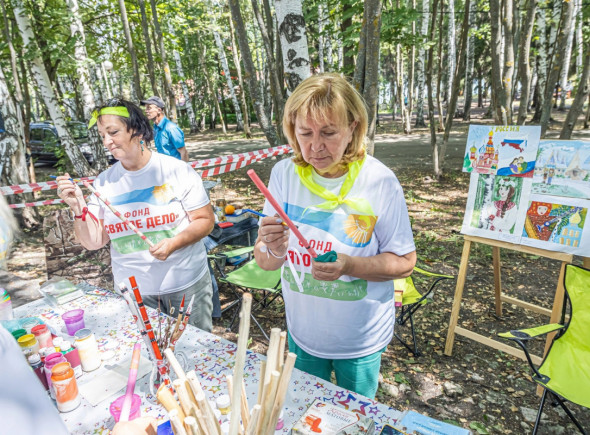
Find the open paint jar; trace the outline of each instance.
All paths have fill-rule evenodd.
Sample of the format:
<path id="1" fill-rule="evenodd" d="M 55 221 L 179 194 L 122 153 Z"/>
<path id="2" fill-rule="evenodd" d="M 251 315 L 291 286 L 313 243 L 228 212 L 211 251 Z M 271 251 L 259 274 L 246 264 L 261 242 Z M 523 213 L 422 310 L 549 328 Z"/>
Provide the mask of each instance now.
<path id="1" fill-rule="evenodd" d="M 68 311 L 62 315 L 62 319 L 64 320 L 68 334 L 72 337 L 79 330 L 85 328 L 84 319 L 84 309 L 76 309 Z"/>
<path id="2" fill-rule="evenodd" d="M 132 397 L 131 407 L 129 415 L 129 421 L 133 420 L 140 417 L 141 413 L 141 397 L 135 393 Z M 121 410 L 125 397 L 125 395 L 122 395 L 112 402 L 109 408 L 111 414 L 115 420 L 115 423 L 119 421 Z"/>

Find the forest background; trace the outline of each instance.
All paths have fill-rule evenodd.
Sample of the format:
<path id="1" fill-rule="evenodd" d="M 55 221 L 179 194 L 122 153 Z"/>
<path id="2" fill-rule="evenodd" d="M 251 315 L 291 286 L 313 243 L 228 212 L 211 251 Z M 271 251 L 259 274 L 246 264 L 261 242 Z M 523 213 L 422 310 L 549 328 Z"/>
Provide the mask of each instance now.
<path id="1" fill-rule="evenodd" d="M 167 103 L 167 115 L 185 130 L 191 159 L 285 144 L 280 123 L 285 100 L 300 81 L 317 72 L 344 73 L 364 97 L 370 114 L 368 149 L 395 171 L 404 187 L 421 263 L 433 270 L 457 274 L 462 242 L 459 232 L 468 180 L 460 171 L 468 123 L 542 125 L 543 137 L 587 137 L 590 112 L 590 3 L 586 0 L 467 0 L 305 1 L 295 0 L 229 1 L 147 0 L 0 0 L 2 37 L 0 43 L 0 186 L 44 181 L 48 171 L 70 170 L 81 176 L 97 174 L 109 165 L 96 130 L 89 132 L 93 164 L 88 164 L 67 128 L 68 120 L 88 121 L 93 107 L 116 96 L 136 101 L 159 94 Z M 385 355 L 379 400 L 398 409 L 413 409 L 469 427 L 480 433 L 519 433 L 529 429 L 537 401 L 527 368 L 521 361 L 486 348 L 459 344 L 452 358 L 442 356 L 453 285 L 447 285 L 439 304 L 429 304 L 419 329 L 425 357 L 412 358 L 402 346 L 393 344 Z M 492 250 L 482 247 L 473 250 L 468 283 L 477 284 L 465 299 L 471 308 L 463 321 L 492 335 L 506 327 L 538 325 L 547 320 L 510 306 L 499 320 L 485 303 L 494 285 L 488 273 Z M 538 305 L 552 299 L 558 267 L 553 261 L 509 253 L 502 256 L 506 291 Z M 43 280 L 43 242 L 39 224 L 55 207 L 31 207 L 16 209 L 23 229 L 8 269 L 14 274 Z M 58 168 L 41 168 L 28 158 L 29 123 L 50 121 L 59 133 Z M 234 202 L 260 207 L 262 199 L 250 190 L 243 170 L 224 176 L 223 196 Z M 568 433 L 573 430 L 564 414 L 548 409 L 549 433 Z M 7 196 L 11 202 L 32 201 L 40 193 Z M 281 321 L 281 309 L 262 321 L 267 327 Z M 261 164 L 262 177 L 267 179 L 272 162 Z M 254 336 L 254 350 L 263 351 L 264 343 Z M 215 332 L 235 340 L 219 323 Z"/>

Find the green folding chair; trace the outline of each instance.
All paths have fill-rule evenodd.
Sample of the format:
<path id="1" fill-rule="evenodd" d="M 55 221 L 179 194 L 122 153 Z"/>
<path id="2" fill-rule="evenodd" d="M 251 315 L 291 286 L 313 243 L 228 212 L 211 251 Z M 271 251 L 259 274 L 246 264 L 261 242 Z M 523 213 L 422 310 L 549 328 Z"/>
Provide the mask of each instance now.
<path id="1" fill-rule="evenodd" d="M 220 281 L 228 284 L 236 299 L 230 304 L 222 309 L 223 313 L 236 306 L 231 322 L 227 329 L 231 330 L 241 306 L 242 299 L 242 295 L 239 291 L 252 293 L 256 292 L 260 292 L 260 296 L 252 308 L 251 313 L 251 318 L 261 331 L 265 338 L 269 340 L 268 336 L 255 316 L 255 312 L 267 308 L 276 298 L 281 297 L 281 269 L 273 271 L 265 271 L 258 266 L 255 259 L 246 261 L 240 266 L 229 272 L 222 266 L 223 260 L 219 261 L 220 258 L 226 257 L 225 263 L 231 262 L 232 258 L 243 258 L 245 254 L 251 253 L 254 247 L 249 247 L 221 253 L 215 256 L 215 265 L 220 274 Z"/>
<path id="2" fill-rule="evenodd" d="M 555 405 L 559 404 L 583 435 L 587 433 L 566 406 L 565 402 L 569 401 L 590 409 L 590 270 L 575 265 L 567 264 L 565 272 L 564 282 L 565 290 L 565 299 L 560 323 L 550 324 L 528 329 L 516 330 L 498 334 L 501 337 L 515 342 L 523 349 L 528 362 L 534 373 L 532 379 L 544 389 L 534 427 L 533 434 L 537 433 L 545 403 L 548 395 L 553 397 Z M 539 367 L 535 367 L 532 361 L 526 345 L 528 341 L 554 331 L 557 332 L 548 351 Z M 566 323 L 566 315 L 569 311 L 569 319 Z"/>
<path id="3" fill-rule="evenodd" d="M 416 356 L 420 356 L 421 352 L 418 350 L 415 332 L 414 315 L 420 308 L 427 304 L 432 297 L 433 292 L 436 286 L 442 281 L 448 279 L 453 279 L 454 277 L 450 275 L 439 274 L 424 270 L 418 267 L 414 267 L 413 274 L 417 273 L 423 276 L 426 280 L 425 284 L 429 286 L 427 291 L 422 295 L 416 287 L 412 275 L 406 278 L 394 280 L 394 287 L 395 291 L 403 290 L 401 305 L 396 311 L 396 327 L 394 330 L 394 335 L 397 340 Z M 410 320 L 411 344 L 404 340 L 398 332 L 398 326 L 402 327 Z"/>

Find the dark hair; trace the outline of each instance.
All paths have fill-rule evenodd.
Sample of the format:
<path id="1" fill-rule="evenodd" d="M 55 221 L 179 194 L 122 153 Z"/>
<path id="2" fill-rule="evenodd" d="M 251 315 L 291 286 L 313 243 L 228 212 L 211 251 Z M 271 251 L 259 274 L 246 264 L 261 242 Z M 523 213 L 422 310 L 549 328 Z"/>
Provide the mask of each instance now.
<path id="1" fill-rule="evenodd" d="M 100 112 L 104 108 L 122 106 L 126 107 L 129 113 L 129 118 L 119 116 L 119 119 L 126 125 L 127 131 L 133 131 L 132 137 L 139 137 L 147 143 L 151 142 L 154 138 L 153 130 L 150 122 L 144 113 L 142 109 L 132 102 L 119 98 L 114 98 L 95 108 Z"/>

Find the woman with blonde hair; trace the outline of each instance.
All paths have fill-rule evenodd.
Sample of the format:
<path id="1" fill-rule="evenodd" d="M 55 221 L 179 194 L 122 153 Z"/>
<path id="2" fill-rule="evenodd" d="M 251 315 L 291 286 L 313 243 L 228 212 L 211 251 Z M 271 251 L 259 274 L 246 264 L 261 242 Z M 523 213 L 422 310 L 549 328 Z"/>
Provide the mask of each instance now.
<path id="1" fill-rule="evenodd" d="M 279 162 L 272 171 L 268 188 L 318 254 L 328 253 L 328 262 L 313 260 L 277 217 L 262 218 L 255 250 L 256 261 L 264 270 L 274 270 L 283 267 L 282 286 L 289 332 L 289 350 L 297 354 L 297 368 L 328 380 L 334 370 L 338 385 L 372 398 L 377 390 L 381 356 L 393 335 L 395 313 L 393 280 L 411 275 L 416 259 L 415 248 L 402 188 L 393 172 L 376 159 L 366 153 L 367 112 L 362 98 L 345 79 L 336 74 L 320 74 L 308 78 L 297 87 L 286 103 L 283 120 L 283 129 L 294 151 L 294 158 Z M 270 203 L 265 202 L 264 214 L 277 216 Z"/>

